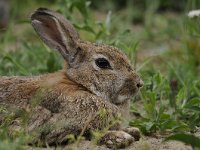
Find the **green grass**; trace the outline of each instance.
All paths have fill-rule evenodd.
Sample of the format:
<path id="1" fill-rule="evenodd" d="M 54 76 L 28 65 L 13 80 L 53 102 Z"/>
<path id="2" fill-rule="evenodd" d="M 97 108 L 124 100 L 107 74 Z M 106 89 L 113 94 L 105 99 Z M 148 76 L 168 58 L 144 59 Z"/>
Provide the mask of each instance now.
<path id="1" fill-rule="evenodd" d="M 19 4 L 13 1 L 11 4 L 11 18 L 9 26 L 5 31 L 1 31 L 0 38 L 0 75 L 36 75 L 48 72 L 53 72 L 62 68 L 63 61 L 58 54 L 45 46 L 41 42 L 33 31 L 26 16 L 38 7 L 43 6 L 53 8 L 61 12 L 69 19 L 80 32 L 83 39 L 115 45 L 120 48 L 128 55 L 132 62 L 136 67 L 145 83 L 139 95 L 135 98 L 130 111 L 137 115 L 137 119 L 131 120 L 129 125 L 139 127 L 145 136 L 154 133 L 193 133 L 200 125 L 200 58 L 200 31 L 199 27 L 200 23 L 200 18 L 188 19 L 185 12 L 158 12 L 160 5 L 149 5 L 148 9 L 144 12 L 138 11 L 139 7 L 133 10 L 132 6 L 116 11 L 103 12 L 90 9 L 90 3 L 85 1 L 78 0 L 74 1 L 67 0 L 61 1 L 56 1 L 52 4 L 45 2 L 31 1 L 24 5 L 20 5 L 20 11 L 16 8 Z M 30 137 L 23 131 L 18 131 L 14 137 L 10 137 L 7 132 L 9 130 L 4 123 L 0 128 L 0 149 L 21 149 Z M 199 1 L 189 2 L 182 7 L 183 10 L 192 9 L 200 5 L 193 5 Z M 140 25 L 132 23 L 134 19 L 142 20 Z M 180 140 L 182 134 L 178 134 L 174 139 Z M 95 16 L 103 19 L 100 20 L 95 19 Z M 146 1 L 145 7 L 148 7 L 148 1 Z M 155 0 L 155 4 L 162 1 Z M 191 146 L 197 146 L 191 142 Z M 191 141 L 194 137 L 190 135 Z M 109 2 L 114 5 L 112 1 Z M 10 121 L 8 116 L 8 123 Z"/>

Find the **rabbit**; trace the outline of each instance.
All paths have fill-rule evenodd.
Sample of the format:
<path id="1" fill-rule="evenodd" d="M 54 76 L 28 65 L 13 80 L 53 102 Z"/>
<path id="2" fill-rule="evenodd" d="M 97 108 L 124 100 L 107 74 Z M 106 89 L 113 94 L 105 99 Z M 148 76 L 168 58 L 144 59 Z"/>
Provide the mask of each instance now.
<path id="1" fill-rule="evenodd" d="M 0 104 L 6 107 L 9 111 L 22 110 L 23 113 L 29 112 L 27 131 L 34 137 L 32 143 L 52 144 L 66 142 L 68 135 L 72 134 L 76 136 L 82 135 L 86 137 L 93 131 L 99 131 L 108 128 L 99 140 L 98 144 L 105 144 L 111 148 L 115 146 L 122 147 L 128 146 L 135 140 L 139 140 L 140 136 L 139 129 L 132 127 L 123 128 L 121 121 L 124 117 L 128 116 L 129 105 L 131 97 L 135 96 L 144 83 L 132 67 L 130 62 L 125 54 L 117 48 L 108 45 L 92 43 L 81 40 L 78 33 L 70 22 L 57 12 L 44 8 L 38 8 L 31 16 L 31 23 L 36 32 L 45 44 L 51 48 L 57 50 L 65 60 L 63 69 L 54 73 L 28 77 L 16 76 L 11 77 L 3 76 L 0 77 Z M 13 123 L 15 127 L 17 123 Z"/>

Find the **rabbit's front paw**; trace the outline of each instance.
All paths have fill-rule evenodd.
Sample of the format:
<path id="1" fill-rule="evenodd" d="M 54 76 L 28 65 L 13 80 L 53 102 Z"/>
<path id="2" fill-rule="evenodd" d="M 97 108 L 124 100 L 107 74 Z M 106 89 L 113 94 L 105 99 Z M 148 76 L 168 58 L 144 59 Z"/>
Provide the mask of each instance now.
<path id="1" fill-rule="evenodd" d="M 134 137 L 135 141 L 139 141 L 139 140 L 141 136 L 139 128 L 133 127 L 128 127 L 121 130 L 123 130 L 123 131 L 129 134 Z"/>
<path id="2" fill-rule="evenodd" d="M 101 138 L 100 143 L 100 144 L 104 144 L 109 148 L 125 148 L 125 147 L 130 145 L 133 141 L 134 143 L 134 138 L 129 134 L 123 131 L 109 131 Z"/>

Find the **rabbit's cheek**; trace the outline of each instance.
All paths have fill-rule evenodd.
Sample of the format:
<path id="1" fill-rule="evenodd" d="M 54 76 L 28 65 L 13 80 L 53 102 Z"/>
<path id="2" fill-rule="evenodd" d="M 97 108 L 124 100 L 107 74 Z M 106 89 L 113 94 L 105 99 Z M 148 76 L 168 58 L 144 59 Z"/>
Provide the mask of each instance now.
<path id="1" fill-rule="evenodd" d="M 128 79 L 128 81 L 127 79 L 121 87 L 118 93 L 117 94 L 120 100 L 121 99 L 126 99 L 131 98 L 131 97 L 136 95 L 139 89 L 137 87 L 135 82 L 131 80 Z"/>
<path id="2" fill-rule="evenodd" d="M 122 103 L 130 99 L 131 99 L 131 97 L 135 96 L 137 94 L 138 90 L 139 89 L 131 87 L 127 87 L 125 88 L 124 88 L 118 92 L 116 97 L 113 103 L 118 104 Z"/>
<path id="3" fill-rule="evenodd" d="M 117 99 L 115 103 L 118 104 L 122 103 L 130 99 L 130 96 L 124 95 L 118 95 Z"/>

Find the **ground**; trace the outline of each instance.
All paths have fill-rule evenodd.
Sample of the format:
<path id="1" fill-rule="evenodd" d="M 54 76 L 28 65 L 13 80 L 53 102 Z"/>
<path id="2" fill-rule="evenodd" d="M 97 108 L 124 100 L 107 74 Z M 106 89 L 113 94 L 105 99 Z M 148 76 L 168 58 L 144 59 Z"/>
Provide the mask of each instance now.
<path id="1" fill-rule="evenodd" d="M 136 141 L 129 146 L 125 148 L 121 149 L 128 150 L 193 150 L 191 146 L 185 145 L 184 143 L 176 141 L 162 142 L 164 136 L 159 135 L 156 135 L 152 136 L 144 136 L 138 141 Z M 75 143 L 70 145 L 59 147 L 60 149 L 65 150 L 108 150 L 110 149 L 103 145 L 101 146 L 97 146 L 93 141 L 89 141 L 83 140 L 79 143 Z M 29 147 L 30 149 L 41 150 L 48 150 L 46 149 L 54 150 L 55 148 L 56 147 L 46 148 L 35 148 Z M 196 136 L 200 137 L 200 128 L 195 134 Z"/>

